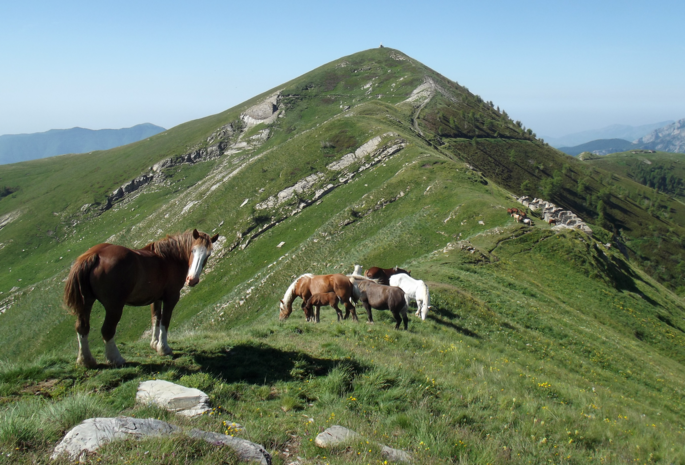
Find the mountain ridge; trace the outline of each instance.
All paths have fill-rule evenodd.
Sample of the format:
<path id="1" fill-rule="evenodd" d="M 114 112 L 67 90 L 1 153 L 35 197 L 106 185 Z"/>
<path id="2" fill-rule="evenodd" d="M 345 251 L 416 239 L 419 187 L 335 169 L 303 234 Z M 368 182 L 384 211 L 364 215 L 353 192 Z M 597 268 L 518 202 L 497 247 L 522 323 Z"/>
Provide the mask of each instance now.
<path id="1" fill-rule="evenodd" d="M 342 57 L 219 114 L 189 122 L 136 143 L 89 155 L 68 155 L 0 167 L 0 185 L 12 180 L 15 190 L 0 199 L 0 258 L 6 272 L 0 274 L 0 354 L 0 396 L 11 408 L 0 411 L 0 443 L 24 462 L 37 461 L 80 416 L 42 425 L 31 435 L 17 436 L 18 414 L 30 425 L 70 402 L 89 414 L 162 417 L 186 427 L 226 433 L 215 415 L 186 421 L 132 402 L 139 381 L 155 377 L 206 390 L 223 417 L 247 425 L 237 435 L 265 445 L 277 463 L 290 463 L 294 455 L 316 464 L 324 454 L 330 463 L 367 463 L 379 460 L 381 453 L 363 443 L 323 452 L 312 443 L 320 427 L 339 423 L 377 442 L 411 452 L 418 463 L 559 461 L 571 456 L 578 464 L 601 459 L 618 463 L 658 456 L 675 463 L 684 458 L 672 445 L 683 442 L 685 375 L 685 313 L 679 271 L 685 210 L 679 202 L 612 169 L 577 160 L 550 147 L 501 109 L 397 50 L 381 48 Z M 185 289 L 173 316 L 169 338 L 175 357 L 159 357 L 149 350 L 149 309 L 127 308 L 117 330 L 117 342 L 129 366 L 86 371 L 74 366 L 76 346 L 72 317 L 60 307 L 63 282 L 71 262 L 90 246 L 104 241 L 138 248 L 169 233 L 190 228 L 221 234 L 197 287 Z M 376 325 L 333 322 L 333 312 L 324 308 L 321 325 L 307 324 L 298 309 L 286 322 L 278 322 L 278 301 L 297 275 L 351 272 L 353 264 L 401 266 L 429 285 L 433 307 L 424 322 L 411 317 L 408 331 L 392 332 L 389 312 L 375 311 Z M 552 226 L 531 213 L 532 227 L 518 223 L 506 213 L 522 194 L 544 198 L 584 219 L 593 234 Z M 106 460 L 155 460 L 172 451 L 163 443 L 149 442 L 106 447 L 100 456 Z M 104 353 L 97 332 L 104 315 L 97 303 L 91 319 L 92 352 L 102 362 Z M 198 457 L 196 445 L 175 441 L 176 456 Z M 44 405 L 34 403 L 40 385 L 46 397 Z"/>
<path id="2" fill-rule="evenodd" d="M 617 124 L 611 125 L 600 129 L 588 130 L 557 137 L 543 136 L 543 138 L 555 147 L 571 147 L 583 144 L 594 140 L 603 139 L 624 139 L 632 142 L 654 130 L 673 123 L 672 119 L 666 121 L 636 126 Z"/>

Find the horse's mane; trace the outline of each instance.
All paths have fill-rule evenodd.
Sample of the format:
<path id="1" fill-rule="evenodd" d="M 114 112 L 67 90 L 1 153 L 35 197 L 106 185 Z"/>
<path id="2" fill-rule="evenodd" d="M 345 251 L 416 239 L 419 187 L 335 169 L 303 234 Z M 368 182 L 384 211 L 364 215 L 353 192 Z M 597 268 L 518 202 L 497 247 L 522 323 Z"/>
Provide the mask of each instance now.
<path id="1" fill-rule="evenodd" d="M 297 283 L 301 278 L 306 277 L 311 277 L 315 276 L 311 273 L 305 273 L 294 280 L 291 284 L 287 289 L 282 300 L 286 306 L 290 305 L 294 299 L 294 293 Z"/>
<path id="2" fill-rule="evenodd" d="M 194 240 L 192 231 L 185 231 L 187 232 L 170 235 L 168 235 L 164 238 L 146 245 L 142 250 L 148 250 L 165 259 L 175 259 L 185 261 L 187 261 L 192 253 L 192 245 Z"/>

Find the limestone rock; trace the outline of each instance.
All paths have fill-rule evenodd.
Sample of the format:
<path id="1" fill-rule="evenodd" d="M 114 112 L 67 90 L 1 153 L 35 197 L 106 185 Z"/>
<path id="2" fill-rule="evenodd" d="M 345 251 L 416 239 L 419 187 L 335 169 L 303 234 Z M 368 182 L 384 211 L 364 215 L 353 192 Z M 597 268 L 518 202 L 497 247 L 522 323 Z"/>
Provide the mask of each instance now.
<path id="1" fill-rule="evenodd" d="M 387 446 L 383 445 L 381 452 L 381 456 L 385 459 L 392 462 L 398 462 L 411 463 L 412 461 L 410 454 L 404 451 L 396 449 L 391 448 Z"/>
<path id="2" fill-rule="evenodd" d="M 335 425 L 328 428 L 317 436 L 314 443 L 319 447 L 326 448 L 338 445 L 359 437 L 357 433 L 344 427 L 337 425 Z"/>
<path id="3" fill-rule="evenodd" d="M 96 418 L 88 419 L 71 429 L 55 448 L 50 459 L 55 459 L 61 455 L 67 454 L 71 460 L 77 460 L 83 453 L 93 452 L 111 441 L 130 438 L 139 440 L 145 437 L 157 437 L 170 434 L 178 431 L 178 427 L 162 421 L 154 419 L 142 419 L 126 417 L 117 417 L 115 418 Z"/>
<path id="4" fill-rule="evenodd" d="M 196 416 L 211 410 L 208 396 L 203 392 L 198 389 L 185 387 L 177 384 L 162 380 L 153 380 L 140 383 L 136 396 L 136 402 L 146 404 L 154 404 L 183 416 Z"/>
<path id="5" fill-rule="evenodd" d="M 233 449 L 241 460 L 249 462 L 256 462 L 265 465 L 271 465 L 272 461 L 271 457 L 264 447 L 246 440 L 216 433 L 206 432 L 197 429 L 193 429 L 187 434 L 190 437 L 204 440 L 212 444 L 219 445 L 224 445 Z"/>

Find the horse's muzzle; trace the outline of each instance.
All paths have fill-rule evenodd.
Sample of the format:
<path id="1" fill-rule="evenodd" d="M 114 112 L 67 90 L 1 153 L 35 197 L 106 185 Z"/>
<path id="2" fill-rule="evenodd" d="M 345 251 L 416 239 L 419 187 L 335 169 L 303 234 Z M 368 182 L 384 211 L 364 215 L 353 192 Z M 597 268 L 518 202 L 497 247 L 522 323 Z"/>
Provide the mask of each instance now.
<path id="1" fill-rule="evenodd" d="M 190 287 L 194 287 L 199 281 L 199 278 L 192 278 L 189 276 L 188 276 L 185 283 Z"/>

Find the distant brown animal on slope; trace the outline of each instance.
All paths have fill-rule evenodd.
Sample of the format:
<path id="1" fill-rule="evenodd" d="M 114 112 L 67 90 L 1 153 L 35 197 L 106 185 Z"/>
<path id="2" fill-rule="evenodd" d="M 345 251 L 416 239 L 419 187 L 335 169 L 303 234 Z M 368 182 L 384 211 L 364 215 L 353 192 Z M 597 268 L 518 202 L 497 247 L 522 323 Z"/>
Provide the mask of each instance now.
<path id="1" fill-rule="evenodd" d="M 385 285 L 389 285 L 389 277 L 395 274 L 402 273 L 409 275 L 411 275 L 411 272 L 400 268 L 396 266 L 396 267 L 388 269 L 384 269 L 377 267 L 372 267 L 367 270 L 365 274 L 368 278 L 376 280 L 381 284 Z"/>
<path id="2" fill-rule="evenodd" d="M 408 308 L 405 298 L 405 293 L 401 288 L 394 286 L 388 286 L 376 283 L 372 280 L 361 277 L 350 277 L 350 279 L 359 290 L 361 294 L 360 299 L 367 312 L 368 319 L 368 323 L 373 323 L 372 308 L 382 310 L 389 309 L 392 313 L 396 321 L 395 329 L 399 329 L 400 323 L 404 323 L 404 328 L 406 331 L 408 324 L 407 312 Z"/>
<path id="3" fill-rule="evenodd" d="M 550 218 L 548 221 L 548 222 L 550 225 L 555 224 L 555 225 L 557 224 L 557 220 L 553 218 Z"/>
<path id="4" fill-rule="evenodd" d="M 288 288 L 285 292 L 284 296 L 279 305 L 279 319 L 284 320 L 288 318 L 292 312 L 292 304 L 297 297 L 304 299 L 301 306 L 308 321 L 311 317 L 305 308 L 306 303 L 313 294 L 333 292 L 338 296 L 346 309 L 346 313 L 343 319 L 347 319 L 351 311 L 354 322 L 358 320 L 354 305 L 350 300 L 354 297 L 354 289 L 352 284 L 346 276 L 341 274 L 319 275 L 315 275 L 308 273 L 297 278 Z"/>
<path id="5" fill-rule="evenodd" d="M 96 245 L 80 256 L 72 266 L 65 285 L 64 300 L 66 306 L 72 309 L 77 318 L 75 326 L 79 343 L 77 362 L 89 368 L 97 367 L 97 363 L 90 350 L 88 341 L 91 309 L 96 300 L 101 302 L 106 311 L 101 333 L 105 343 L 105 356 L 108 363 L 119 366 L 125 363 L 114 341 L 115 332 L 125 305 L 138 306 L 150 305 L 153 325 L 151 347 L 161 355 L 168 355 L 173 352 L 166 342 L 172 312 L 180 297 L 180 291 L 184 284 L 195 286 L 199 281 L 199 276 L 212 250 L 212 245 L 218 238 L 218 234 L 212 237 L 196 230 L 174 235 L 147 245 L 143 249 L 134 250 L 124 247 L 105 243 Z"/>
<path id="6" fill-rule="evenodd" d="M 341 321 L 343 318 L 342 312 L 338 306 L 339 298 L 334 291 L 326 293 L 313 294 L 307 301 L 304 308 L 305 312 L 305 315 L 309 315 L 308 321 L 319 323 L 320 321 L 320 306 L 330 306 L 335 309 L 337 316 L 337 321 Z M 315 307 L 315 311 L 311 312 L 313 307 Z"/>

